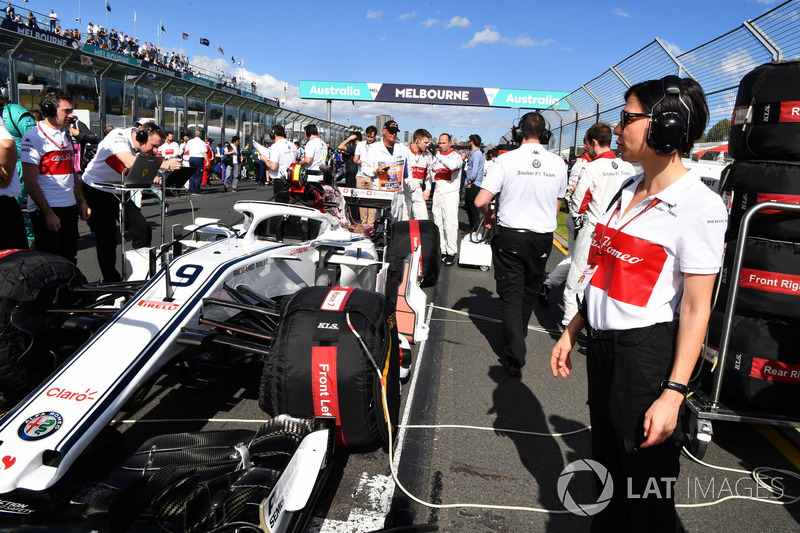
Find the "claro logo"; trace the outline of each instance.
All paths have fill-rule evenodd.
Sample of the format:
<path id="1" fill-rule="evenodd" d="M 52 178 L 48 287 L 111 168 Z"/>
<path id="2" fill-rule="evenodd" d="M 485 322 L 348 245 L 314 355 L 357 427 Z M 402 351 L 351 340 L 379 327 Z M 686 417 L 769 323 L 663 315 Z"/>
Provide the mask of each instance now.
<path id="1" fill-rule="evenodd" d="M 73 392 L 63 388 L 53 387 L 46 392 L 46 396 L 66 400 L 73 400 L 78 402 L 87 401 L 94 401 L 98 391 L 92 391 L 88 387 L 85 392 L 77 393 L 79 392 Z"/>

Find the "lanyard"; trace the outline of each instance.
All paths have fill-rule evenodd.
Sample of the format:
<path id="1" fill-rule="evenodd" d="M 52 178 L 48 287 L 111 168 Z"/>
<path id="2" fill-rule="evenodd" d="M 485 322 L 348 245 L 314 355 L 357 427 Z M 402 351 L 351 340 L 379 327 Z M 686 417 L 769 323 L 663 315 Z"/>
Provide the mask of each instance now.
<path id="1" fill-rule="evenodd" d="M 613 235 L 610 235 L 608 243 L 606 247 L 610 244 L 614 237 L 629 224 L 649 210 L 660 202 L 659 198 L 654 198 L 646 207 L 614 231 Z M 589 266 L 593 267 L 598 257 L 603 253 L 601 248 L 608 225 L 603 227 L 603 231 L 598 242 L 597 248 L 589 261 Z M 617 213 L 621 208 L 622 200 L 620 199 L 617 203 L 609 221 L 613 220 Z"/>
<path id="2" fill-rule="evenodd" d="M 41 123 L 37 123 L 37 126 L 44 137 L 49 141 L 60 149 L 64 149 L 70 146 L 69 140 L 67 138 L 67 142 L 63 145 L 57 142 L 48 135 L 47 134 L 42 128 L 40 124 Z"/>

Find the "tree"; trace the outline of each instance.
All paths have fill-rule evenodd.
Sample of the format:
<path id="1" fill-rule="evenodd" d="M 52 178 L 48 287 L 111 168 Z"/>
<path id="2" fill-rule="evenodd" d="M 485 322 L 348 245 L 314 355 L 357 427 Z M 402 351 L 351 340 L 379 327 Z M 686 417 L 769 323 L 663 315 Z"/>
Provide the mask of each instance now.
<path id="1" fill-rule="evenodd" d="M 731 125 L 730 120 L 726 118 L 717 123 L 709 129 L 703 140 L 705 142 L 716 142 L 727 141 Z"/>

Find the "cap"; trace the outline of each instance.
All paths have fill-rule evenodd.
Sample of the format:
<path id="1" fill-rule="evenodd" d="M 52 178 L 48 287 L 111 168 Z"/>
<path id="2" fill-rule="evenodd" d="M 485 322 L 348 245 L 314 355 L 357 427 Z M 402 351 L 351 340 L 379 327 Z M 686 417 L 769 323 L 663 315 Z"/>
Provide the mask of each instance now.
<path id="1" fill-rule="evenodd" d="M 399 129 L 398 124 L 393 120 L 389 120 L 391 121 L 387 121 L 384 125 L 383 128 L 389 130 L 389 131 L 394 130 L 396 133 Z"/>

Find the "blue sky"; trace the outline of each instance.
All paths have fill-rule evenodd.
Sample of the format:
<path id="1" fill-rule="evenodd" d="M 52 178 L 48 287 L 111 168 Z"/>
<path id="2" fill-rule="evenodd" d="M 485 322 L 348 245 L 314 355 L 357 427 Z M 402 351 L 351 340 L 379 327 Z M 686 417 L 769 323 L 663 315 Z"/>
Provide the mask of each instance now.
<path id="1" fill-rule="evenodd" d="M 161 37 L 161 47 L 171 50 L 183 49 L 193 62 L 210 70 L 220 68 L 249 81 L 256 80 L 264 97 L 282 96 L 284 83 L 288 83 L 286 107 L 324 118 L 325 102 L 298 99 L 298 80 L 348 81 L 572 91 L 658 37 L 679 52 L 689 50 L 735 28 L 782 3 L 777 0 L 673 0 L 666 2 L 631 0 L 549 2 L 533 1 L 386 2 L 258 1 L 183 1 L 178 3 L 150 0 L 131 2 L 110 0 L 111 12 L 105 11 L 104 0 L 73 0 L 68 3 L 51 0 L 15 0 L 15 4 L 44 13 L 55 7 L 64 28 L 77 27 L 76 17 L 81 16 L 80 31 L 91 21 L 134 35 L 133 15 L 136 10 L 135 35 L 142 41 L 155 41 L 160 20 L 168 32 Z M 517 110 L 400 104 L 333 102 L 332 117 L 335 122 L 368 126 L 377 114 L 393 115 L 403 131 L 424 127 L 435 135 L 447 131 L 464 140 L 470 133 L 479 133 L 486 143 L 496 143 L 518 114 Z M 242 67 L 230 64 L 230 56 L 245 60 Z M 199 45 L 200 36 L 211 40 L 209 48 Z M 225 57 L 216 52 L 217 44 L 225 50 Z M 181 32 L 189 33 L 189 40 L 181 40 Z"/>

